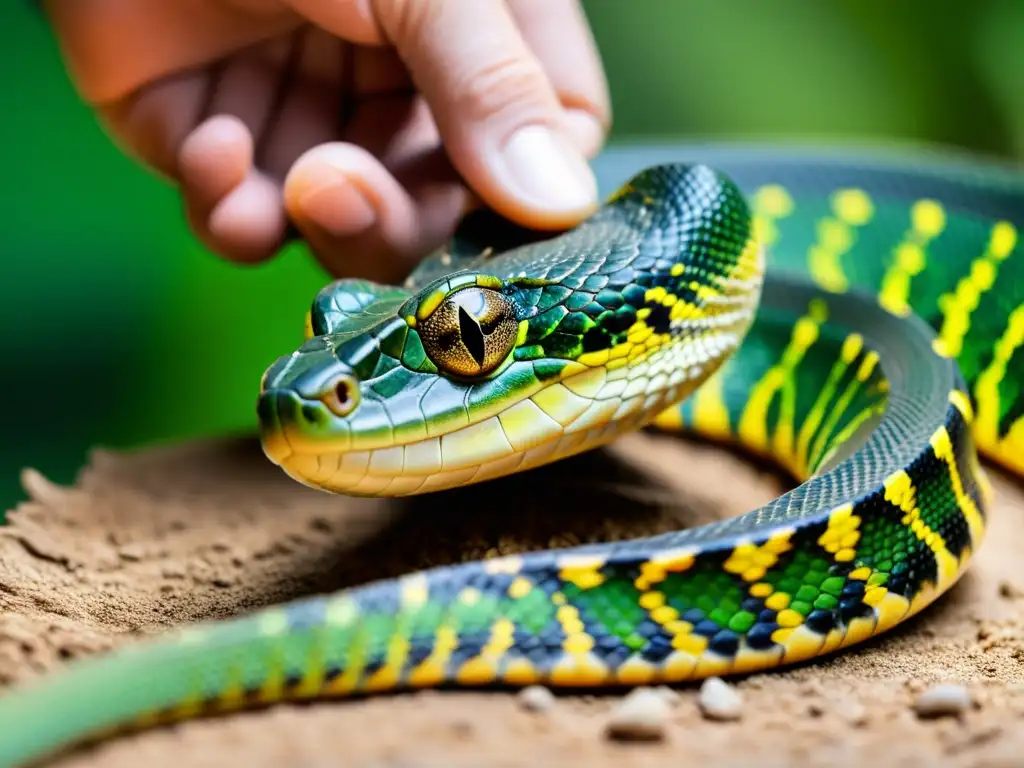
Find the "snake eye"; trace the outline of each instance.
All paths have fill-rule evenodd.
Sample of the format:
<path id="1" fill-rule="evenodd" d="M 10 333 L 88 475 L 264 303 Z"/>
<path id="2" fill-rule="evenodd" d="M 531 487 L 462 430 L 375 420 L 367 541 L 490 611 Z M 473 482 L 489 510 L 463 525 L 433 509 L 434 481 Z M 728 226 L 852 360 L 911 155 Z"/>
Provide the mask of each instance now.
<path id="1" fill-rule="evenodd" d="M 444 299 L 426 319 L 417 325 L 425 351 L 433 363 L 444 372 L 461 377 L 480 377 L 492 372 L 505 360 L 514 347 L 518 336 L 518 324 L 512 302 L 498 291 L 471 286 L 457 291 Z"/>
<path id="2" fill-rule="evenodd" d="M 331 389 L 319 399 L 338 417 L 344 417 L 351 413 L 359 403 L 360 395 L 358 384 L 349 376 L 345 375 L 338 378 Z"/>

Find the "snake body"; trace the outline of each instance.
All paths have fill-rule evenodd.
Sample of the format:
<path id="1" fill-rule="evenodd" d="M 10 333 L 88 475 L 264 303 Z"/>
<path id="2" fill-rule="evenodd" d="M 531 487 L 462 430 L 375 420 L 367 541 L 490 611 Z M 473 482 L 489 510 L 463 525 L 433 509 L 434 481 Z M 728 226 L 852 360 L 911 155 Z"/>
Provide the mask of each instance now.
<path id="1" fill-rule="evenodd" d="M 982 540 L 991 493 L 977 451 L 1014 472 L 1024 472 L 1024 244 L 1024 182 L 1017 172 L 978 163 L 863 156 L 804 156 L 771 148 L 744 152 L 717 149 L 714 163 L 660 163 L 636 173 L 586 223 L 558 236 L 521 230 L 484 211 L 469 215 L 446 247 L 427 259 L 404 287 L 341 280 L 321 290 L 307 319 L 308 341 L 267 369 L 258 408 L 266 454 L 299 482 L 337 493 L 392 496 L 430 492 L 519 472 L 595 447 L 645 425 L 692 432 L 771 457 L 801 484 L 758 510 L 706 526 L 642 539 L 507 556 L 424 571 L 223 621 L 188 627 L 85 661 L 0 697 L 0 766 L 18 765 L 120 730 L 281 701 L 446 685 L 631 686 L 761 670 L 829 654 L 881 633 L 921 610 L 955 583 Z"/>

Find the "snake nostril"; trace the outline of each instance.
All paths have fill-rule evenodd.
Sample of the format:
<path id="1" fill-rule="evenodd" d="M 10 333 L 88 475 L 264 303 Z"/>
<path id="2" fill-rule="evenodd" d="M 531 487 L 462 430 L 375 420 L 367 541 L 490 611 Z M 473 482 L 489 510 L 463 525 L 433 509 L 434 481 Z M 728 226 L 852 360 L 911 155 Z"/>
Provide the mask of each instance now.
<path id="1" fill-rule="evenodd" d="M 360 393 L 358 385 L 352 377 L 347 375 L 343 375 L 338 377 L 333 386 L 320 400 L 336 415 L 343 417 L 352 412 L 358 404 L 360 399 Z"/>

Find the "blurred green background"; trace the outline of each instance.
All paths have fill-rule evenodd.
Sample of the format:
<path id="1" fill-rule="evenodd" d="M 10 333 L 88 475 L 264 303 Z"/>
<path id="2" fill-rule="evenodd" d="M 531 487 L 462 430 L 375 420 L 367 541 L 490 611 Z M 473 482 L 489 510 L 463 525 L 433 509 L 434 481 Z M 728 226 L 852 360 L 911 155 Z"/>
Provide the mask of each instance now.
<path id="1" fill-rule="evenodd" d="M 44 19 L 22 2 L 5 3 L 5 43 L 0 49 L 4 100 L 0 125 L 0 289 L 3 416 L 0 431 L 0 510 L 22 499 L 20 468 L 32 465 L 59 482 L 70 482 L 93 444 L 121 447 L 252 427 L 255 385 L 267 363 L 300 340 L 303 312 L 326 277 L 297 251 L 255 270 L 229 266 L 204 251 L 189 237 L 173 190 L 119 154 L 72 92 Z M 988 0 L 965 3 L 791 0 L 591 0 L 585 4 L 608 70 L 616 116 L 612 140 L 750 138 L 855 140 L 894 139 L 943 143 L 1022 161 L 1024 153 L 1024 1 Z"/>

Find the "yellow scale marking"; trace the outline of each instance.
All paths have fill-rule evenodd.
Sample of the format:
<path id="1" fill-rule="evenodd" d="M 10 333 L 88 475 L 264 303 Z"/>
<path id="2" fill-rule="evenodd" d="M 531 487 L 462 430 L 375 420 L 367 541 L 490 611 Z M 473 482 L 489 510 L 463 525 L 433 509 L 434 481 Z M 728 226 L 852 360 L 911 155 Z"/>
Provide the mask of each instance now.
<path id="1" fill-rule="evenodd" d="M 945 229 L 946 221 L 945 211 L 937 201 L 929 199 L 915 201 L 910 210 L 911 224 L 904 236 L 903 241 L 896 247 L 893 261 L 883 278 L 879 294 L 879 303 L 893 314 L 904 316 L 910 312 L 909 299 L 910 285 L 913 278 L 924 270 L 927 262 L 927 248 L 931 241 L 938 237 Z"/>
<path id="2" fill-rule="evenodd" d="M 776 222 L 789 216 L 793 213 L 795 207 L 793 199 L 785 188 L 779 185 L 770 184 L 761 187 L 751 196 L 751 205 L 755 230 L 755 237 L 767 247 L 771 246 L 778 240 L 779 234 Z"/>
<path id="3" fill-rule="evenodd" d="M 605 582 L 605 576 L 599 572 L 607 560 L 602 556 L 570 555 L 562 557 L 559 561 L 559 577 L 562 581 L 571 583 L 583 590 L 591 589 Z"/>
<path id="4" fill-rule="evenodd" d="M 605 680 L 610 670 L 591 653 L 594 643 L 593 638 L 588 634 L 576 608 L 566 602 L 563 594 L 556 592 L 553 597 L 558 605 L 556 616 L 562 627 L 565 637 L 563 641 L 563 656 L 556 662 L 551 671 L 551 680 L 556 684 L 583 685 L 596 685 Z"/>
<path id="5" fill-rule="evenodd" d="M 818 339 L 819 329 L 827 318 L 827 308 L 823 301 L 811 301 L 807 314 L 798 319 L 794 325 L 790 340 L 783 352 L 778 363 L 768 370 L 752 388 L 738 426 L 739 435 L 745 444 L 756 450 L 767 452 L 769 447 L 767 418 L 770 404 L 781 389 L 784 393 L 784 407 L 780 411 L 776 432 L 776 450 L 780 457 L 787 458 L 792 456 L 793 428 L 792 404 L 795 400 L 795 383 L 792 375 L 806 353 Z"/>
<path id="6" fill-rule="evenodd" d="M 846 337 L 841 347 L 839 359 L 834 363 L 827 379 L 803 422 L 798 437 L 793 463 L 798 477 L 805 477 L 809 474 L 808 455 L 810 444 L 827 412 L 828 406 L 836 392 L 840 380 L 847 370 L 863 349 L 863 339 L 859 334 L 853 333 Z"/>
<path id="7" fill-rule="evenodd" d="M 815 438 L 807 463 L 808 467 L 817 467 L 821 465 L 821 458 L 828 445 L 828 437 L 833 433 L 841 416 L 846 413 L 853 398 L 862 385 L 867 382 L 876 369 L 879 361 L 878 355 L 874 350 L 870 350 L 864 354 L 852 381 L 847 386 L 825 423 Z"/>
<path id="8" fill-rule="evenodd" d="M 461 684 L 470 685 L 480 685 L 490 683 L 497 677 L 499 664 L 504 653 L 512 644 L 512 635 L 515 626 L 508 618 L 501 617 L 493 621 L 488 640 L 478 655 L 464 662 L 456 673 L 456 681 Z M 475 605 L 481 598 L 481 592 L 475 587 L 464 587 L 456 600 L 467 606 Z"/>
<path id="9" fill-rule="evenodd" d="M 853 504 L 846 504 L 833 511 L 829 517 L 827 529 L 818 539 L 818 544 L 828 552 L 832 554 L 837 562 L 851 562 L 855 556 L 855 549 L 860 537 L 859 527 L 861 520 L 854 512 Z"/>
<path id="10" fill-rule="evenodd" d="M 865 191 L 854 188 L 838 190 L 831 195 L 830 201 L 833 215 L 820 220 L 817 227 L 817 241 L 810 248 L 808 254 L 808 267 L 811 278 L 823 289 L 834 292 L 845 292 L 848 288 L 848 279 L 842 266 L 841 259 L 852 247 L 855 241 L 855 230 L 869 223 L 874 215 L 874 207 L 870 197 Z"/>
<path id="11" fill-rule="evenodd" d="M 780 555 L 790 550 L 792 546 L 790 540 L 794 532 L 791 528 L 775 532 L 762 544 L 758 545 L 751 542 L 744 542 L 737 544 L 723 566 L 724 570 L 730 573 L 738 575 L 745 581 L 750 582 L 759 581 L 771 567 L 775 565 Z"/>
<path id="12" fill-rule="evenodd" d="M 1017 232 L 1009 222 L 1001 221 L 993 226 L 985 253 L 971 264 L 969 274 L 961 279 L 953 292 L 944 294 L 938 298 L 938 306 L 943 315 L 943 322 L 938 334 L 945 354 L 950 357 L 960 356 L 964 339 L 969 330 L 972 313 L 977 309 L 981 296 L 994 286 L 1000 265 L 1013 251 L 1017 242 Z"/>
<path id="13" fill-rule="evenodd" d="M 1015 425 L 1002 440 L 999 435 L 1000 396 L 999 385 L 1006 374 L 1009 361 L 1018 348 L 1024 345 L 1024 305 L 1020 305 L 1010 313 L 1005 330 L 993 346 L 993 358 L 988 367 L 979 374 L 975 384 L 975 398 L 977 403 L 976 428 L 975 434 L 978 444 L 998 460 L 1019 471 L 1024 471 L 1024 428 Z"/>

